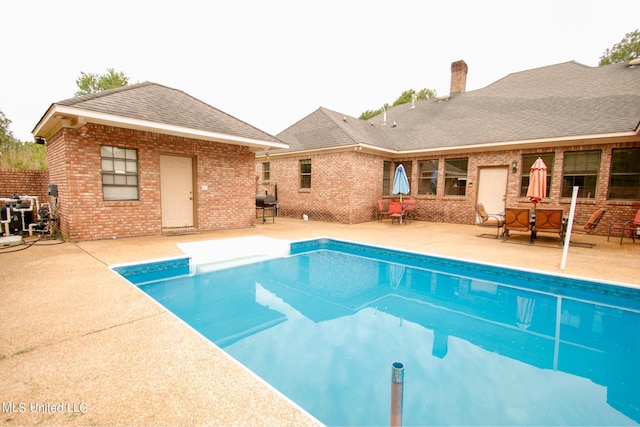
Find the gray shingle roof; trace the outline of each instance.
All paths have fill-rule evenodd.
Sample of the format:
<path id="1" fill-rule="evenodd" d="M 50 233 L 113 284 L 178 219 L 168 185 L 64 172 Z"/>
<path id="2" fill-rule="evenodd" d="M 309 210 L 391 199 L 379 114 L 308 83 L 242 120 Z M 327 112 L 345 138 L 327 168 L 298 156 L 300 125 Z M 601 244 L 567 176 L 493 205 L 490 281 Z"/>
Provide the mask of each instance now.
<path id="1" fill-rule="evenodd" d="M 409 103 L 393 107 L 386 114 L 388 124 L 382 125 L 383 115 L 376 116 L 367 123 L 352 117 L 342 120 L 343 114 L 321 108 L 276 136 L 291 146 L 288 152 L 363 143 L 397 151 L 461 147 L 469 145 L 558 138 L 631 131 L 635 131 L 640 123 L 640 66 L 630 67 L 623 63 L 591 68 L 572 61 L 559 64 L 511 74 L 482 89 L 453 95 L 445 100 L 418 101 L 412 110 Z M 322 138 L 322 131 L 329 135 L 341 135 L 343 138 L 328 137 Z"/>
<path id="2" fill-rule="evenodd" d="M 76 97 L 57 102 L 54 104 L 66 106 L 128 118 L 178 126 L 186 128 L 272 142 L 280 142 L 275 137 L 248 124 L 201 101 L 179 90 L 150 82 L 145 82 L 115 89 Z"/>

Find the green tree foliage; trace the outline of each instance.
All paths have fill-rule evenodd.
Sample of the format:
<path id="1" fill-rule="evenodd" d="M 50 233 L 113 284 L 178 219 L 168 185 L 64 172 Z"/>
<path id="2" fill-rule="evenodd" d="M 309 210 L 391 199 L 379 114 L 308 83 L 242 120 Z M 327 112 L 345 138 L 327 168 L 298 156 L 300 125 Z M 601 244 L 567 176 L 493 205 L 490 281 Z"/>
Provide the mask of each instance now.
<path id="1" fill-rule="evenodd" d="M 15 138 L 9 128 L 11 120 L 6 117 L 4 113 L 0 110 L 0 169 L 31 169 L 42 170 L 47 169 L 46 149 L 44 145 L 32 143 L 23 142 Z"/>
<path id="2" fill-rule="evenodd" d="M 106 74 L 100 75 L 89 73 L 81 72 L 81 76 L 76 79 L 76 84 L 79 89 L 75 93 L 76 96 L 85 95 L 116 88 L 128 85 L 129 79 L 121 72 L 117 72 L 112 68 L 108 68 Z"/>
<path id="3" fill-rule="evenodd" d="M 638 58 L 640 58 L 640 29 L 626 34 L 624 38 L 610 49 L 606 49 L 600 59 L 599 65 L 605 65 L 623 62 Z"/>
<path id="4" fill-rule="evenodd" d="M 385 103 L 381 108 L 374 110 L 367 110 L 360 114 L 359 119 L 363 120 L 367 120 L 380 114 L 385 110 L 388 110 L 390 107 L 388 103 Z"/>
<path id="5" fill-rule="evenodd" d="M 15 139 L 12 133 L 9 129 L 11 122 L 5 115 L 1 110 L 0 113 L 0 149 L 5 147 L 8 144 L 16 140 Z"/>
<path id="6" fill-rule="evenodd" d="M 437 96 L 435 90 L 424 88 L 417 92 L 415 90 L 411 89 L 403 91 L 401 95 L 395 100 L 391 106 L 386 102 L 380 109 L 374 110 L 368 110 L 362 113 L 358 118 L 362 120 L 367 120 L 380 114 L 391 107 L 412 102 L 414 94 L 416 96 L 416 100 L 424 100 L 434 98 Z"/>

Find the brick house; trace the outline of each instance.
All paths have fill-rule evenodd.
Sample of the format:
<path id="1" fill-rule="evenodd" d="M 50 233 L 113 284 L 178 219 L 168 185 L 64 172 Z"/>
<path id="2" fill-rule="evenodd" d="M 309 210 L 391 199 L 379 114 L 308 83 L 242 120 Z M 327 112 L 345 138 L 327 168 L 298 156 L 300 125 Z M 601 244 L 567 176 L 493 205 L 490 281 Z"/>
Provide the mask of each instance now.
<path id="1" fill-rule="evenodd" d="M 475 204 L 482 202 L 490 213 L 502 212 L 506 206 L 532 206 L 526 197 L 530 166 L 540 156 L 548 166 L 548 196 L 541 205 L 569 210 L 573 186 L 580 186 L 575 221 L 585 221 L 599 206 L 608 209 L 602 224 L 629 220 L 640 206 L 640 62 L 636 61 L 590 68 L 574 61 L 511 74 L 482 89 L 466 92 L 467 65 L 462 61 L 452 63 L 451 90 L 448 96 L 396 106 L 368 121 L 364 121 L 321 107 L 277 135 L 290 148 L 257 153 L 255 171 L 259 192 L 277 193 L 280 215 L 300 218 L 304 213 L 312 220 L 334 221 L 349 224 L 370 221 L 377 216 L 377 201 L 396 198 L 391 194 L 395 167 L 402 162 L 409 177 L 412 198 L 417 199 L 416 218 L 420 220 L 473 224 L 476 220 Z M 600 226 L 597 233 L 606 234 L 608 226 Z"/>
<path id="2" fill-rule="evenodd" d="M 33 130 L 36 139 L 46 140 L 49 175 L 55 209 L 60 219 L 60 230 L 63 236 L 72 240 L 85 240 L 245 227 L 254 225 L 255 214 L 255 184 L 253 171 L 256 151 L 287 148 L 286 144 L 266 133 L 194 98 L 181 91 L 153 83 L 146 82 L 94 94 L 76 97 L 52 104 Z"/>

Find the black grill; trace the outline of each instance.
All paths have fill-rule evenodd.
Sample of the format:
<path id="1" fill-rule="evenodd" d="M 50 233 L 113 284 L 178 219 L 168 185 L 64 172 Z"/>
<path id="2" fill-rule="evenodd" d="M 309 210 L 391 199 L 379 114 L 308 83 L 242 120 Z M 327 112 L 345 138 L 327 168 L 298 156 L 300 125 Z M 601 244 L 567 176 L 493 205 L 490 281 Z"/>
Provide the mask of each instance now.
<path id="1" fill-rule="evenodd" d="M 275 218 L 277 211 L 277 202 L 276 198 L 272 195 L 266 194 L 257 194 L 256 197 L 256 217 L 261 210 L 262 218 L 262 222 L 265 223 L 266 221 L 266 212 L 270 211 L 272 222 L 275 222 Z"/>

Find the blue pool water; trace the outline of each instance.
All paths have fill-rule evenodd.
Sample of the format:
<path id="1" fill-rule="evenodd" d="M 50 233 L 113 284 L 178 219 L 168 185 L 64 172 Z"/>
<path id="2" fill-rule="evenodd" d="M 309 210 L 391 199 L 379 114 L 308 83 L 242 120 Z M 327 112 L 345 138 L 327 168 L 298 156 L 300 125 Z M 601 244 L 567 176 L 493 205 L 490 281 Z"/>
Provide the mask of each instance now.
<path id="1" fill-rule="evenodd" d="M 289 256 L 194 275 L 187 258 L 114 269 L 222 349 L 327 425 L 389 425 L 392 362 L 404 363 L 403 425 L 637 425 L 640 421 L 640 291 L 625 287 L 386 249 L 327 239 L 292 243 Z"/>

